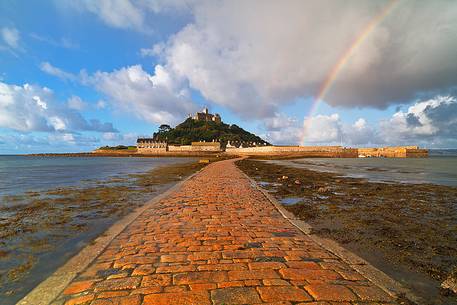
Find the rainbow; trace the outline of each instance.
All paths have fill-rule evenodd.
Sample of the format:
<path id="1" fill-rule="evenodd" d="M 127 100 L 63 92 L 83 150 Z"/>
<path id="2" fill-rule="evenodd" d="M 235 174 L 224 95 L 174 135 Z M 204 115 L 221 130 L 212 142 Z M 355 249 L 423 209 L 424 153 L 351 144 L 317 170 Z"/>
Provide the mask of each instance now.
<path id="1" fill-rule="evenodd" d="M 342 55 L 338 60 L 322 83 L 315 98 L 314 99 L 307 117 L 312 117 L 316 112 L 319 106 L 322 102 L 330 88 L 337 78 L 339 74 L 354 53 L 379 24 L 384 20 L 386 16 L 390 13 L 400 0 L 390 0 L 388 4 L 372 19 L 370 21 L 354 40 L 350 46 Z M 309 127 L 305 118 L 300 144 L 304 144 L 306 133 Z"/>

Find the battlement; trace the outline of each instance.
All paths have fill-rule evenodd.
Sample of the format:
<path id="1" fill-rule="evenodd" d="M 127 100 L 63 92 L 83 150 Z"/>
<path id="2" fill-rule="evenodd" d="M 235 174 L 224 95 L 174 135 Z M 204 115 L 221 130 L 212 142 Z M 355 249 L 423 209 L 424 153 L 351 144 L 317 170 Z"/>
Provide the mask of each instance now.
<path id="1" fill-rule="evenodd" d="M 222 121 L 220 115 L 216 113 L 214 115 L 208 112 L 208 108 L 204 108 L 202 112 L 196 112 L 194 116 L 189 115 L 189 117 L 197 121 L 212 121 L 217 123 L 221 123 Z"/>

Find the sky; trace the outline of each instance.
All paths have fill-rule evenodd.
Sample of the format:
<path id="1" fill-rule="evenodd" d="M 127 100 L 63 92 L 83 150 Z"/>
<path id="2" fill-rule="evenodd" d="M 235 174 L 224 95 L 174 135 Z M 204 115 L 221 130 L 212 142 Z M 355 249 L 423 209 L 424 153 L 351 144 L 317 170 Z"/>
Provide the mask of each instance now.
<path id="1" fill-rule="evenodd" d="M 191 114 L 205 107 L 221 115 L 224 122 L 238 125 L 277 145 L 341 145 L 355 147 L 399 145 L 418 145 L 428 148 L 457 148 L 457 1 L 399 1 L 325 0 L 314 1 L 226 0 L 57 0 L 25 1 L 3 0 L 0 4 L 0 154 L 89 151 L 104 145 L 134 145 L 138 137 L 152 135 L 161 124 L 177 125 Z"/>

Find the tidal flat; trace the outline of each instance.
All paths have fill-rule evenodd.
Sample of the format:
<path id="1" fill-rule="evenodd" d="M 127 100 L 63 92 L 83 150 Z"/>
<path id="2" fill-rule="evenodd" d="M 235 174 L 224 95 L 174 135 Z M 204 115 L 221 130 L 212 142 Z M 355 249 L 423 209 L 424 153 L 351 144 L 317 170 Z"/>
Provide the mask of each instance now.
<path id="1" fill-rule="evenodd" d="M 0 299 L 2 304 L 13 304 L 91 241 L 105 231 L 111 224 L 186 177 L 202 168 L 205 164 L 200 164 L 194 160 L 183 163 L 164 165 L 143 173 L 138 173 L 101 180 L 90 181 L 86 187 L 79 186 L 68 186 L 42 191 L 31 191 L 0 197 Z"/>
<path id="2" fill-rule="evenodd" d="M 457 188 L 443 185 L 370 182 L 366 179 L 343 177 L 338 173 L 321 172 L 269 163 L 257 160 L 246 159 L 236 162 L 240 168 L 269 192 L 290 211 L 312 226 L 312 233 L 338 241 L 341 245 L 357 254 L 426 300 L 427 304 L 457 304 L 457 297 L 449 291 L 440 287 L 441 283 L 457 269 Z"/>

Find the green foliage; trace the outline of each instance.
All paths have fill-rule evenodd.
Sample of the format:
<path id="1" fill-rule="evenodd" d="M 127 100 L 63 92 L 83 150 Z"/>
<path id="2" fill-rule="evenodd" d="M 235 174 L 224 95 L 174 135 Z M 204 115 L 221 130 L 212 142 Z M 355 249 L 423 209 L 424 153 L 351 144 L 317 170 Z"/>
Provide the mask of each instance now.
<path id="1" fill-rule="evenodd" d="M 166 141 L 170 144 L 188 145 L 192 142 L 202 141 L 206 141 L 210 142 L 214 140 L 218 140 L 225 144 L 229 141 L 234 142 L 255 142 L 263 144 L 269 144 L 259 137 L 243 129 L 236 125 L 230 125 L 223 123 L 218 123 L 211 121 L 197 121 L 189 118 L 174 128 L 166 128 L 161 125 L 153 137 L 158 141 Z"/>
<path id="2" fill-rule="evenodd" d="M 129 146 L 119 145 L 117 146 L 104 146 L 97 149 L 101 150 L 136 150 L 136 146 Z"/>

